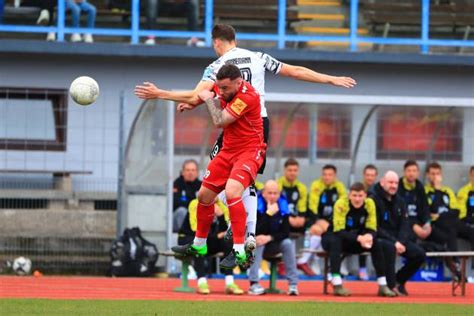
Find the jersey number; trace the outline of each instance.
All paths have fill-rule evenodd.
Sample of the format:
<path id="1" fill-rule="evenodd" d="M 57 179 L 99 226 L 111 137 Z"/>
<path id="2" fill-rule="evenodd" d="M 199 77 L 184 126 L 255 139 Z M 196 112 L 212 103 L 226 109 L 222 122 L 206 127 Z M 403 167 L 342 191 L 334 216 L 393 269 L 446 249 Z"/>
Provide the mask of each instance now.
<path id="1" fill-rule="evenodd" d="M 241 68 L 240 71 L 243 79 L 251 84 L 252 77 L 251 70 L 251 69 L 247 67 L 245 68 Z"/>

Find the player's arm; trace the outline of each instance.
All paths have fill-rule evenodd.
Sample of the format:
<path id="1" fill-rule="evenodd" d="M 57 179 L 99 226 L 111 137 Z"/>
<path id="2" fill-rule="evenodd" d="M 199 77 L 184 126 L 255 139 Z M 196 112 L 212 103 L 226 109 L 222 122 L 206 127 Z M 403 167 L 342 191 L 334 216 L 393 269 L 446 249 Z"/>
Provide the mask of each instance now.
<path id="1" fill-rule="evenodd" d="M 148 82 L 144 82 L 143 85 L 137 85 L 134 91 L 136 96 L 143 99 L 160 99 L 173 101 L 182 103 L 186 103 L 195 106 L 203 102 L 199 97 L 199 93 L 205 90 L 211 90 L 213 86 L 213 81 L 207 81 L 201 80 L 196 86 L 194 90 L 180 91 L 172 91 L 158 88 L 155 84 Z"/>
<path id="2" fill-rule="evenodd" d="M 316 72 L 308 68 L 301 66 L 297 66 L 283 63 L 279 74 L 293 79 L 298 80 L 314 83 L 331 84 L 337 86 L 348 88 L 352 88 L 356 85 L 356 81 L 352 78 L 348 77 L 341 76 L 341 77 L 324 74 Z"/>
<path id="3" fill-rule="evenodd" d="M 236 121 L 237 118 L 231 114 L 226 110 L 222 110 L 220 107 L 220 100 L 214 98 L 214 93 L 208 90 L 206 90 L 199 93 L 199 96 L 204 102 L 215 126 L 221 128 L 223 128 Z"/>
<path id="4" fill-rule="evenodd" d="M 467 215 L 467 203 L 469 192 L 469 186 L 467 185 L 460 189 L 460 190 L 458 193 L 457 198 L 459 203 L 460 215 L 459 217 L 462 219 L 466 217 Z"/>

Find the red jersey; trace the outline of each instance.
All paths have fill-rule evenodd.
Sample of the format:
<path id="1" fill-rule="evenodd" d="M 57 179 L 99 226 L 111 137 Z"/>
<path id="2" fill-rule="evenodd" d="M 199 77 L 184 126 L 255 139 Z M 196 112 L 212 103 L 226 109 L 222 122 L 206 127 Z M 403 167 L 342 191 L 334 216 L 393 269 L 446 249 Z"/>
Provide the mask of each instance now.
<path id="1" fill-rule="evenodd" d="M 238 119 L 224 128 L 223 149 L 227 151 L 237 151 L 249 148 L 264 147 L 263 128 L 263 122 L 261 116 L 261 112 L 260 97 L 257 91 L 247 82 L 243 81 L 239 90 L 231 101 L 227 103 L 220 98 L 222 108 Z M 218 91 L 216 86 L 213 91 Z"/>

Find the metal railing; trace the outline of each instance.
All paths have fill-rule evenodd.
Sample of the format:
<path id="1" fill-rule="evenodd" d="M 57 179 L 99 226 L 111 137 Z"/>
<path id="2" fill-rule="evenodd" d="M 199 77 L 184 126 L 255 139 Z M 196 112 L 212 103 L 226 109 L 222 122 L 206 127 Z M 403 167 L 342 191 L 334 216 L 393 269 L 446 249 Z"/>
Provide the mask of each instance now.
<path id="1" fill-rule="evenodd" d="M 406 38 L 362 37 L 357 34 L 358 26 L 359 0 L 350 0 L 349 36 L 299 35 L 287 34 L 286 27 L 286 16 L 287 0 L 278 0 L 278 16 L 276 33 L 239 33 L 237 38 L 242 40 L 271 41 L 276 42 L 279 49 L 284 49 L 287 42 L 304 42 L 311 41 L 344 42 L 349 43 L 349 51 L 357 52 L 359 43 L 369 43 L 383 45 L 397 45 L 420 46 L 420 52 L 424 54 L 428 53 L 430 46 L 461 47 L 474 47 L 474 40 L 440 39 L 433 39 L 429 37 L 430 13 L 430 0 L 421 0 L 421 38 Z M 214 0 L 205 0 L 204 30 L 199 32 L 191 31 L 156 30 L 140 30 L 140 0 L 131 0 L 131 27 L 122 29 L 108 28 L 78 28 L 66 27 L 65 23 L 66 9 L 65 0 L 58 0 L 57 26 L 46 27 L 42 26 L 10 25 L 0 24 L 0 32 L 12 32 L 41 33 L 56 32 L 58 41 L 64 41 L 65 34 L 78 33 L 89 33 L 94 35 L 117 36 L 129 36 L 131 44 L 139 44 L 139 37 L 152 36 L 167 38 L 186 38 L 193 37 L 204 38 L 207 46 L 211 46 L 211 32 L 213 24 L 214 10 Z"/>

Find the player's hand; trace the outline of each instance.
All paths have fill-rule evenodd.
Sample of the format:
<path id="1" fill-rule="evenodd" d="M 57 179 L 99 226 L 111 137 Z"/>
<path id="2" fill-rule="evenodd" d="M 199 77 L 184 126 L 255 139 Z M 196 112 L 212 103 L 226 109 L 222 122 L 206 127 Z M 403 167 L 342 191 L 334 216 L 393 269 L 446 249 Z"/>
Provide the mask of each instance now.
<path id="1" fill-rule="evenodd" d="M 438 219 L 439 218 L 439 214 L 432 213 L 430 216 L 431 216 L 431 220 L 434 221 Z"/>
<path id="2" fill-rule="evenodd" d="M 261 246 L 266 244 L 271 241 L 271 236 L 269 235 L 257 235 L 256 238 L 257 246 Z"/>
<path id="3" fill-rule="evenodd" d="M 142 99 L 154 99 L 159 98 L 159 95 L 161 90 L 156 87 L 153 83 L 148 82 L 144 82 L 143 85 L 137 85 L 134 90 L 134 94 L 138 97 Z"/>
<path id="4" fill-rule="evenodd" d="M 397 254 L 402 254 L 406 251 L 406 247 L 404 245 L 397 241 L 395 244 L 395 246 Z"/>
<path id="5" fill-rule="evenodd" d="M 223 239 L 226 233 L 227 232 L 221 232 L 217 234 L 217 238 L 219 239 Z"/>
<path id="6" fill-rule="evenodd" d="M 204 90 L 198 93 L 198 96 L 201 100 L 205 101 L 209 99 L 213 99 L 215 95 L 212 91 L 206 90 Z"/>
<path id="7" fill-rule="evenodd" d="M 273 204 L 268 204 L 267 207 L 267 212 L 269 215 L 273 215 L 277 213 L 279 210 L 278 204 L 276 203 L 271 203 Z"/>
<path id="8" fill-rule="evenodd" d="M 181 113 L 182 112 L 189 110 L 192 110 L 194 107 L 191 105 L 187 103 L 179 103 L 177 106 L 177 111 Z"/>
<path id="9" fill-rule="evenodd" d="M 368 249 L 372 248 L 373 242 L 373 236 L 370 234 L 366 234 L 362 235 L 357 236 L 357 240 L 363 248 Z"/>
<path id="10" fill-rule="evenodd" d="M 357 83 L 355 80 L 349 77 L 333 77 L 331 81 L 331 84 L 336 86 L 348 88 L 353 88 Z"/>

